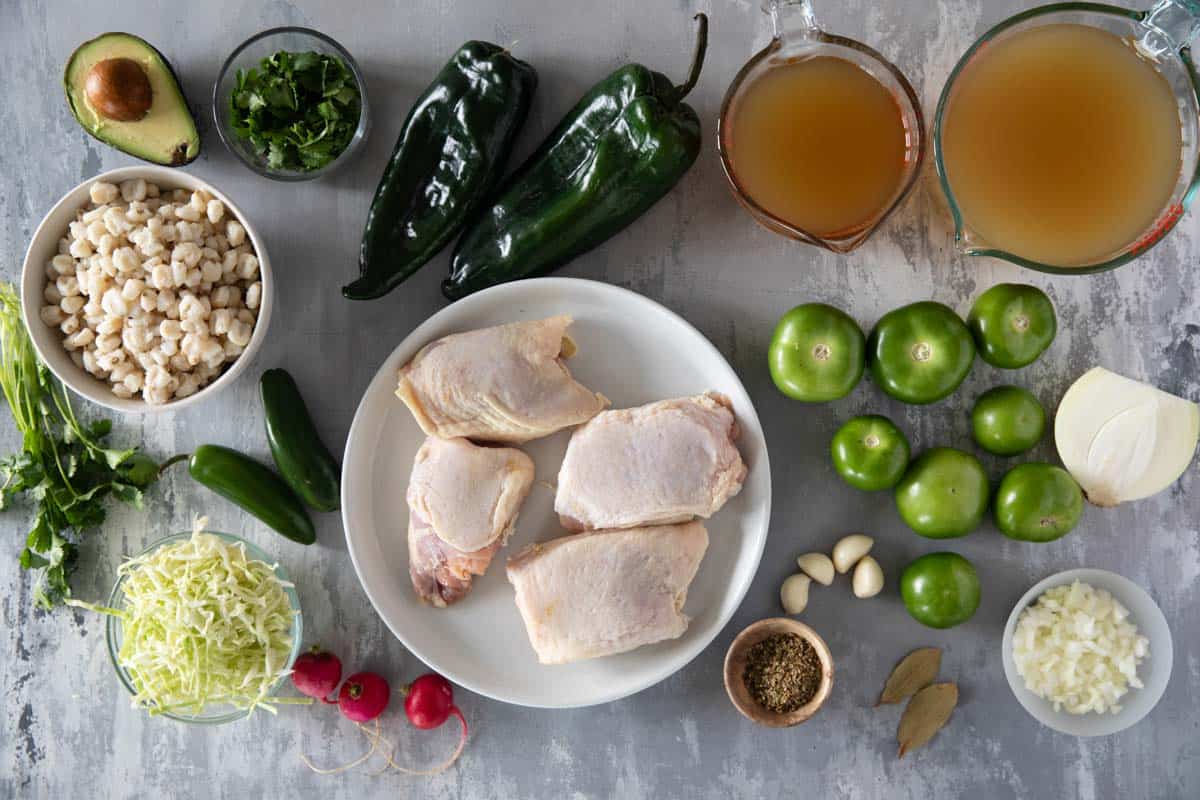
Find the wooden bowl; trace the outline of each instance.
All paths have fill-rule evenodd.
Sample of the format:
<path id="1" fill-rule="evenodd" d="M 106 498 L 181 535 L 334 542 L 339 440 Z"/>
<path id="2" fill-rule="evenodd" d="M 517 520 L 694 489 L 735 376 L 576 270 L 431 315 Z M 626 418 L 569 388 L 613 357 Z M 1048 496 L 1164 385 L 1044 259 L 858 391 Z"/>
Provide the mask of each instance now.
<path id="1" fill-rule="evenodd" d="M 834 667 L 831 653 L 823 639 L 809 626 L 788 618 L 767 618 L 749 625 L 731 643 L 724 662 L 724 684 L 730 699 L 740 713 L 754 722 L 770 727 L 790 727 L 804 722 L 814 715 L 829 695 L 833 684 Z M 747 656 L 751 647 L 768 637 L 779 633 L 793 633 L 805 639 L 815 649 L 822 666 L 822 677 L 817 692 L 807 704 L 791 712 L 780 714 L 764 708 L 752 698 L 743 680 Z"/>

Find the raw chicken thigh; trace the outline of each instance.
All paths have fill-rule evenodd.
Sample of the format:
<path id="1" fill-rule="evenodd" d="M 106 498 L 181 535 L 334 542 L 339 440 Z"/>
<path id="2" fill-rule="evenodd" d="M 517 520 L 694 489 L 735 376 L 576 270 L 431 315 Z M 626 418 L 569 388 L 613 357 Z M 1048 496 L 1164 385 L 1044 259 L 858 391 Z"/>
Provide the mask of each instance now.
<path id="1" fill-rule="evenodd" d="M 647 644 L 681 636 L 690 621 L 682 612 L 688 590 L 709 543 L 707 533 L 701 522 L 689 522 L 684 524 L 619 530 L 597 531 L 564 537 L 530 546 L 508 561 L 507 572 L 532 645 L 541 664 L 560 664 L 628 651 Z"/>
<path id="2" fill-rule="evenodd" d="M 520 443 L 548 435 L 560 429 L 587 421 L 609 404 L 606 398 L 574 381 L 563 360 L 574 352 L 574 344 L 564 335 L 573 318 L 564 314 L 546 319 L 514 323 L 447 336 L 424 347 L 400 371 L 397 395 L 405 402 L 425 434 L 442 438 L 467 437 L 486 441 Z"/>
<path id="3" fill-rule="evenodd" d="M 484 574 L 492 558 L 511 533 L 534 478 L 534 463 L 526 454 L 514 448 L 480 447 L 464 439 L 441 439 L 429 437 L 417 452 L 408 489 L 410 574 L 415 591 L 422 600 L 440 608 L 456 602 L 468 593 L 474 576 Z"/>
<path id="4" fill-rule="evenodd" d="M 699 517 L 708 518 L 740 491 L 747 469 L 734 442 L 739 433 L 728 397 L 711 391 L 699 396 L 666 400 L 634 408 L 602 412 L 572 434 L 558 477 L 555 508 L 565 528 L 574 531 L 677 522 Z"/>

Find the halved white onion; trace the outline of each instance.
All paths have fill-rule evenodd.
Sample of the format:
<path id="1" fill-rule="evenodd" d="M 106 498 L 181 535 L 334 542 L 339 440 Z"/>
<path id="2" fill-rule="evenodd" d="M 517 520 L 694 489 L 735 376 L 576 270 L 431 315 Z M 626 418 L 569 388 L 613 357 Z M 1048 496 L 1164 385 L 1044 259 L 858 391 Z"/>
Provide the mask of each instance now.
<path id="1" fill-rule="evenodd" d="M 1153 495 L 1174 483 L 1192 461 L 1200 435 L 1200 408 L 1197 404 L 1097 366 L 1085 373 L 1068 390 L 1060 403 L 1055 419 L 1055 441 L 1062 463 L 1084 490 L 1089 500 L 1098 506 L 1111 506 Z"/>

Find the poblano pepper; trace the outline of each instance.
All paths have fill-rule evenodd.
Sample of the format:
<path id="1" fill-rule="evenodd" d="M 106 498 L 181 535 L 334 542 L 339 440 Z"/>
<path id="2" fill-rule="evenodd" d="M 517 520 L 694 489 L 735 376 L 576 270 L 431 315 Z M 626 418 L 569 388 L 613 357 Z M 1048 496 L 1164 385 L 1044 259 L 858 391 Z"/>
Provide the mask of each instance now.
<path id="1" fill-rule="evenodd" d="M 495 284 L 549 272 L 610 238 L 640 216 L 671 189 L 694 163 L 701 146 L 700 122 L 695 110 L 682 101 L 699 79 L 707 43 L 707 17 L 697 13 L 699 25 L 695 51 L 689 75 L 683 85 L 675 86 L 666 76 L 639 64 L 624 65 L 592 88 L 565 117 L 536 152 L 505 182 L 493 204 L 471 222 L 457 245 L 442 291 L 447 298 L 456 299 Z"/>
<path id="2" fill-rule="evenodd" d="M 505 48 L 487 42 L 473 41 L 463 44 L 414 104 L 405 122 L 371 204 L 362 239 L 359 262 L 361 277 L 343 288 L 343 296 L 357 300 L 378 298 L 395 288 L 446 246 L 487 198 L 503 172 L 517 133 L 526 118 L 538 79 L 532 66 L 513 57 Z"/>

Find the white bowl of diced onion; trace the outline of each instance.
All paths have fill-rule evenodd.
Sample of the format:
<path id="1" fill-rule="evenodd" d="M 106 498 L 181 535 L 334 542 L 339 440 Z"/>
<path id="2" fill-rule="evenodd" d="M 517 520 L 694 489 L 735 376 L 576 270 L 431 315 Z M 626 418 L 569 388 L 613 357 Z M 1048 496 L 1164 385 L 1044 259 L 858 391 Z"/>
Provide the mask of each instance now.
<path id="1" fill-rule="evenodd" d="M 1115 573 L 1097 569 L 1074 569 L 1050 576 L 1033 586 L 1016 604 L 1006 624 L 1002 641 L 1002 656 L 1005 675 L 1017 700 L 1039 722 L 1057 731 L 1082 737 L 1110 735 L 1134 725 L 1150 712 L 1162 696 L 1169 680 L 1173 658 L 1172 640 L 1167 621 L 1153 599 L 1137 584 Z M 1067 672 L 1060 682 L 1055 674 L 1041 680 L 1043 693 L 1047 686 L 1061 687 L 1079 673 L 1079 640 L 1070 651 L 1068 638 L 1041 637 L 1035 647 L 1031 642 L 1034 627 L 1019 628 L 1022 616 L 1027 609 L 1040 610 L 1036 603 L 1048 590 L 1075 586 L 1075 592 L 1058 591 L 1053 613 L 1078 615 L 1079 624 L 1096 646 L 1106 652 L 1125 652 L 1127 661 L 1133 652 L 1149 651 L 1137 659 L 1136 680 L 1142 686 L 1130 685 L 1115 703 L 1117 710 L 1070 712 L 1065 705 L 1035 693 L 1018 668 L 1017 657 L 1024 661 L 1024 670 L 1039 679 L 1030 659 L 1036 654 L 1049 671 L 1061 668 Z M 1122 681 L 1108 678 L 1095 691 L 1110 691 Z M 1136 647 L 1130 643 L 1128 623 L 1136 627 L 1135 639 L 1146 638 Z M 1107 619 L 1096 619 L 1102 614 L 1112 614 Z M 1053 630 L 1053 626 L 1043 626 L 1040 630 Z M 1098 591 L 1088 593 L 1086 586 Z"/>
<path id="2" fill-rule="evenodd" d="M 21 280 L 22 306 L 27 327 L 40 359 L 67 387 L 87 399 L 115 411 L 137 413 L 172 411 L 190 406 L 230 385 L 252 360 L 265 337 L 272 311 L 274 288 L 269 260 L 264 243 L 240 209 L 224 194 L 210 184 L 180 170 L 147 165 L 114 169 L 82 182 L 59 200 L 36 229 L 26 254 Z M 116 237 L 139 261 L 132 274 L 143 283 L 142 294 L 122 305 L 114 295 L 89 317 L 86 307 L 73 314 L 83 321 L 72 334 L 62 329 L 60 317 L 69 316 L 61 306 L 63 294 L 54 288 L 62 274 L 55 272 L 54 259 L 62 254 L 59 240 L 66 239 L 68 248 L 76 242 L 71 226 L 81 209 L 97 206 L 94 184 L 137 186 L 140 180 L 165 192 L 200 193 L 212 203 L 212 217 L 205 208 L 194 221 L 190 212 L 167 222 L 189 221 L 198 252 L 208 251 L 200 229 L 220 238 L 227 251 L 218 255 L 242 259 L 234 269 L 251 277 L 233 282 L 229 275 L 194 285 L 188 275 L 169 291 L 146 291 L 161 288 L 152 277 L 151 258 L 142 254 L 141 245 Z M 133 344 L 168 360 L 153 368 L 146 362 L 138 364 L 123 331 L 105 333 L 110 318 L 150 300 L 149 295 L 174 298 L 171 311 L 143 306 L 142 313 L 152 315 Z M 97 366 L 101 336 L 120 337 L 125 365 Z M 205 305 L 201 320 L 190 321 L 179 310 L 188 292 Z M 161 334 L 161 323 L 173 315 L 187 330 L 171 331 L 172 341 Z M 91 328 L 94 335 L 85 345 L 76 337 L 69 348 L 65 342 L 81 332 L 78 328 Z M 229 222 L 237 223 L 239 245 L 230 245 Z M 176 354 L 193 359 L 188 369 L 168 359 Z M 192 271 L 213 267 L 214 258 L 186 266 Z M 81 269 L 85 261 L 81 250 L 67 253 Z M 168 244 L 164 255 L 172 256 L 182 239 Z M 122 274 L 123 283 L 113 285 L 120 293 L 131 281 Z M 130 200 L 119 195 L 112 202 L 129 206 Z"/>

